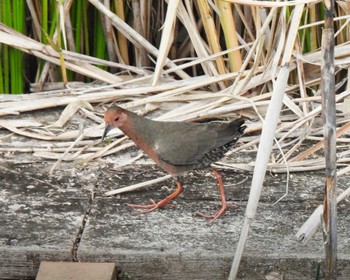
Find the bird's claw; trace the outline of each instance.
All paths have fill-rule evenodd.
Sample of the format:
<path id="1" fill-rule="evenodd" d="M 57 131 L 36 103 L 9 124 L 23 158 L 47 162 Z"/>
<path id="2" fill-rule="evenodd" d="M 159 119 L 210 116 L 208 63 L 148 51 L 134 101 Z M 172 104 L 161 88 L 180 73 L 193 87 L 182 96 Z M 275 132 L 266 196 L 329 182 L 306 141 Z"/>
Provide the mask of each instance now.
<path id="1" fill-rule="evenodd" d="M 146 205 L 132 204 L 127 204 L 128 207 L 140 209 L 146 209 L 146 210 L 138 212 L 133 212 L 130 214 L 135 215 L 144 214 L 149 213 L 164 206 L 170 207 L 174 207 L 174 205 L 170 204 L 164 203 L 164 201 L 161 201 L 157 203 L 152 199 L 150 199 L 151 204 Z"/>
<path id="2" fill-rule="evenodd" d="M 136 215 L 149 213 L 159 208 L 157 205 L 139 205 L 131 204 L 127 204 L 127 206 L 134 208 L 143 209 L 147 209 L 147 210 L 136 212 L 132 212 L 131 215 Z"/>
<path id="3" fill-rule="evenodd" d="M 210 222 L 209 220 L 208 224 L 212 224 L 217 218 L 221 217 L 225 213 L 227 209 L 226 208 L 222 208 L 214 214 L 210 215 L 206 214 L 203 213 L 198 211 L 194 213 L 197 215 L 205 218 L 210 219 Z"/>
<path id="4" fill-rule="evenodd" d="M 208 223 L 208 224 L 212 224 L 215 220 L 224 215 L 227 209 L 229 208 L 233 208 L 237 207 L 234 205 L 236 204 L 229 203 L 222 205 L 222 207 L 214 214 L 205 214 L 199 211 L 195 212 L 196 215 L 209 219 L 211 219 Z"/>

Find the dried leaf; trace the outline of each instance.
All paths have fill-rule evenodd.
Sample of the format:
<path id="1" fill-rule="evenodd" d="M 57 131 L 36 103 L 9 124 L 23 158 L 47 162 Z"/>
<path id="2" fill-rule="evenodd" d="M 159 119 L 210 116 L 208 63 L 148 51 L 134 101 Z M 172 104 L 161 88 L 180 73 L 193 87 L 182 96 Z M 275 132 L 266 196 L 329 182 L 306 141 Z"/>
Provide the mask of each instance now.
<path id="1" fill-rule="evenodd" d="M 59 119 L 56 122 L 49 126 L 50 127 L 57 127 L 62 128 L 69 119 L 81 108 L 87 108 L 91 110 L 93 110 L 93 107 L 87 102 L 83 100 L 79 100 L 81 101 L 76 101 L 68 104 L 61 114 Z"/>

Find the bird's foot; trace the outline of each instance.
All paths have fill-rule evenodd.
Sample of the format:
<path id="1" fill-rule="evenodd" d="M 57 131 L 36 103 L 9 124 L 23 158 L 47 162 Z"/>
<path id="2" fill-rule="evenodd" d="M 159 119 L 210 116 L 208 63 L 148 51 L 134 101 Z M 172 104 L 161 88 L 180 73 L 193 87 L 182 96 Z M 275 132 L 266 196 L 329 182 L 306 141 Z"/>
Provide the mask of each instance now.
<path id="1" fill-rule="evenodd" d="M 169 206 L 173 207 L 173 205 L 169 204 L 169 202 L 178 196 L 183 190 L 183 189 L 179 181 L 177 181 L 177 189 L 176 191 L 157 203 L 153 200 L 151 198 L 151 204 L 147 205 L 127 204 L 127 206 L 134 208 L 142 209 L 146 209 L 146 210 L 138 212 L 133 212 L 132 215 L 135 215 L 148 213 L 160 208 L 164 206 Z"/>
<path id="2" fill-rule="evenodd" d="M 157 203 L 152 199 L 150 199 L 151 204 L 146 205 L 132 204 L 127 204 L 128 207 L 140 209 L 145 209 L 147 210 L 137 212 L 133 212 L 130 214 L 135 215 L 144 214 L 149 213 L 164 206 L 174 207 L 174 205 L 170 204 L 168 204 L 168 201 L 162 200 L 161 201 Z"/>
<path id="3" fill-rule="evenodd" d="M 214 214 L 208 215 L 209 214 L 205 214 L 199 211 L 195 212 L 196 215 L 209 219 L 211 220 L 207 223 L 209 224 L 212 224 L 217 218 L 221 217 L 225 213 L 227 209 L 226 207 L 222 207 L 221 209 Z"/>
<path id="4" fill-rule="evenodd" d="M 215 213 L 210 215 L 206 214 L 203 213 L 199 211 L 195 212 L 196 215 L 209 219 L 211 219 L 208 223 L 208 224 L 212 224 L 215 220 L 224 215 L 227 209 L 229 208 L 233 208 L 237 207 L 233 204 L 229 203 L 224 203 L 221 208 Z"/>

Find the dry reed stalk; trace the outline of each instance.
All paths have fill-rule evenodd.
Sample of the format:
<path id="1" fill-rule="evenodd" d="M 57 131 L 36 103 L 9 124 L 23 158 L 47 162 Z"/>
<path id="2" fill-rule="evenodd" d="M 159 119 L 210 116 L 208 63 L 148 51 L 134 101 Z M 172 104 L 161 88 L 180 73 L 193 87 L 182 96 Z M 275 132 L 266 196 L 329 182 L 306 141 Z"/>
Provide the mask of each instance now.
<path id="1" fill-rule="evenodd" d="M 116 62 L 117 62 L 117 53 L 115 48 L 116 44 L 116 40 L 112 24 L 110 20 L 106 17 L 102 17 L 102 25 L 105 36 L 106 43 L 109 61 Z M 110 1 L 104 1 L 105 4 L 108 9 L 110 9 L 110 5 L 111 5 Z"/>
<path id="2" fill-rule="evenodd" d="M 285 2 L 277 2 L 265 1 L 245 0 L 226 0 L 224 1 L 229 2 L 237 4 L 246 5 L 252 7 L 263 7 L 278 8 L 291 6 L 295 6 L 303 4 L 312 4 L 321 2 L 321 0 L 297 0 Z"/>
<path id="3" fill-rule="evenodd" d="M 131 42 L 138 48 L 145 48 L 148 52 L 156 57 L 159 55 L 159 51 L 152 45 L 143 37 L 123 21 L 116 15 L 106 8 L 102 3 L 97 0 L 88 0 L 93 5 L 103 14 L 110 19 L 112 23 L 117 29 L 121 33 Z M 189 78 L 189 75 L 179 69 L 176 73 L 180 76 L 180 77 L 184 79 Z M 166 59 L 166 64 L 170 67 L 176 66 L 168 59 Z"/>
<path id="4" fill-rule="evenodd" d="M 323 118 L 325 153 L 326 166 L 325 173 L 326 177 L 325 182 L 323 210 L 323 225 L 324 241 L 326 257 L 326 280 L 336 279 L 337 269 L 337 214 L 336 191 L 336 172 L 337 166 L 336 143 L 336 113 L 335 82 L 334 59 L 334 23 L 333 19 L 334 9 L 334 0 L 324 0 L 325 21 L 325 27 L 322 36 L 322 58 L 321 71 L 322 75 L 321 84 L 322 98 Z"/>
<path id="5" fill-rule="evenodd" d="M 315 153 L 317 151 L 325 146 L 325 140 L 321 140 L 321 141 L 317 143 L 305 151 L 299 154 L 290 160 L 291 162 L 295 161 L 299 161 L 304 159 Z M 348 122 L 336 131 L 336 136 L 337 138 L 347 132 L 350 128 L 350 122 Z"/>
<path id="6" fill-rule="evenodd" d="M 234 48 L 239 45 L 236 31 L 235 22 L 233 16 L 234 15 L 231 4 L 224 1 L 216 1 L 215 2 L 219 10 L 220 16 L 220 20 L 224 35 L 227 48 Z M 228 59 L 231 72 L 240 70 L 242 65 L 242 58 L 240 52 L 237 50 L 228 54 Z"/>
<path id="7" fill-rule="evenodd" d="M 179 19 L 188 31 L 188 34 L 194 49 L 198 57 L 203 58 L 208 56 L 209 54 L 207 50 L 207 46 L 204 44 L 197 26 L 197 24 L 194 20 L 194 17 L 191 9 L 186 9 L 181 1 L 178 6 L 177 14 Z M 204 61 L 201 65 L 203 70 L 206 75 L 210 76 L 214 76 L 218 75 L 218 73 L 213 62 L 211 61 Z M 217 92 L 217 85 L 212 83 L 211 87 L 212 91 Z M 224 83 L 220 82 L 219 85 L 222 89 L 225 88 Z M 188 5 L 190 4 L 186 2 Z"/>
<path id="8" fill-rule="evenodd" d="M 144 188 L 144 187 L 148 186 L 165 181 L 173 177 L 170 175 L 165 175 L 165 176 L 155 179 L 140 183 L 132 185 L 115 190 L 107 192 L 103 195 L 108 196 L 110 196 L 127 192 L 133 191 L 140 188 Z"/>
<path id="9" fill-rule="evenodd" d="M 159 52 L 153 78 L 151 85 L 154 86 L 157 84 L 160 78 L 162 70 L 164 66 L 168 56 L 169 51 L 174 39 L 174 34 L 176 17 L 177 7 L 180 1 L 178 0 L 173 0 L 168 2 L 167 12 L 162 34 L 161 43 L 160 42 Z"/>
<path id="10" fill-rule="evenodd" d="M 221 52 L 221 47 L 214 20 L 212 10 L 211 10 L 208 2 L 203 0 L 201 0 L 197 2 L 197 3 L 203 24 L 206 36 L 209 43 L 209 46 L 213 54 Z M 227 73 L 226 67 L 225 64 L 223 57 L 220 56 L 216 58 L 216 63 L 218 71 L 218 73 L 222 74 Z"/>
<path id="11" fill-rule="evenodd" d="M 60 66 L 60 61 L 58 53 L 50 46 L 46 46 L 42 44 L 12 30 L 0 23 L 0 43 L 3 43 L 19 49 L 23 51 L 34 55 L 47 61 L 55 64 Z M 98 79 L 107 83 L 115 83 L 120 81 L 121 79 L 105 71 L 87 63 L 69 62 L 65 61 L 65 66 L 69 69 L 93 78 Z M 69 56 L 70 52 L 64 52 L 65 59 L 69 60 Z"/>
<path id="12" fill-rule="evenodd" d="M 117 54 L 119 58 L 119 60 L 123 62 L 126 65 L 130 65 L 129 58 L 129 50 L 126 37 L 120 32 L 118 30 L 117 35 L 117 40 L 118 50 Z M 115 0 L 116 11 L 116 15 L 122 20 L 125 21 L 124 6 L 124 0 Z M 143 3 L 147 1 L 148 3 L 148 0 L 143 0 L 145 1 L 140 1 Z"/>
<path id="13" fill-rule="evenodd" d="M 281 67 L 277 80 L 274 86 L 274 90 L 272 96 L 267 112 L 264 123 L 253 175 L 252 183 L 245 215 L 244 222 L 239 240 L 237 246 L 234 258 L 228 279 L 231 280 L 236 279 L 238 273 L 239 265 L 241 260 L 251 224 L 254 219 L 257 210 L 258 204 L 269 159 L 272 148 L 273 141 L 282 105 L 284 93 L 287 85 L 287 81 L 289 74 L 289 65 L 295 40 L 304 5 L 303 4 L 295 6 L 293 13 L 291 23 L 288 34 L 286 38 L 280 38 L 281 41 L 285 39 L 286 41 L 285 50 L 282 56 Z M 270 11 L 272 13 L 275 8 Z M 282 15 L 284 12 L 282 8 Z"/>
<path id="14" fill-rule="evenodd" d="M 319 205 L 309 217 L 306 222 L 302 225 L 296 234 L 296 238 L 300 243 L 304 244 L 308 243 L 319 228 L 321 226 L 323 209 L 323 205 Z M 346 198 L 350 195 L 350 187 L 343 191 L 337 198 L 337 204 Z M 337 172 L 337 176 L 340 176 L 350 171 L 350 165 L 347 165 L 346 167 L 342 169 Z"/>

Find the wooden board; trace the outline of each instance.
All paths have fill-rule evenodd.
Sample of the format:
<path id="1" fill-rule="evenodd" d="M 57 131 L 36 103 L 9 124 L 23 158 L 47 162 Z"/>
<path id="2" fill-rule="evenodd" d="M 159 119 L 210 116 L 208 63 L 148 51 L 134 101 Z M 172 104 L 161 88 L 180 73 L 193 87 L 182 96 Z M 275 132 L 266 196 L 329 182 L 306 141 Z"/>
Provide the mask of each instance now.
<path id="1" fill-rule="evenodd" d="M 64 279 L 77 280 L 115 280 L 116 276 L 115 263 L 95 263 L 61 262 L 49 262 L 43 261 L 40 265 L 36 280 L 60 280 Z"/>

